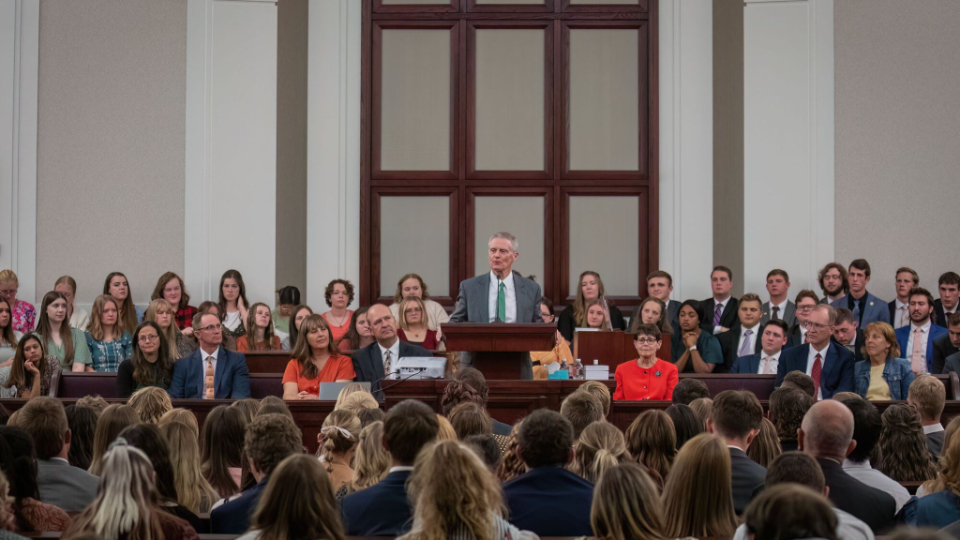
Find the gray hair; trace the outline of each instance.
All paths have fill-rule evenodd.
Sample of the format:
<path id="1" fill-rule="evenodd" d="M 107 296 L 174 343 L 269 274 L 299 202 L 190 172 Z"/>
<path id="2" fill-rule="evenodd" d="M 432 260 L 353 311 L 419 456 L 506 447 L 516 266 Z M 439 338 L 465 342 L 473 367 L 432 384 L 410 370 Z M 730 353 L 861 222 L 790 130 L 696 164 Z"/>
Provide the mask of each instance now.
<path id="1" fill-rule="evenodd" d="M 805 446 L 818 456 L 829 453 L 844 455 L 852 440 L 854 431 L 854 420 L 852 412 L 843 404 L 834 400 L 823 400 L 813 405 L 804 416 L 801 427 L 805 435 Z"/>
<path id="2" fill-rule="evenodd" d="M 498 232 L 493 234 L 488 241 L 488 246 L 495 239 L 505 239 L 511 242 L 511 249 L 514 253 L 518 253 L 519 243 L 515 236 L 508 232 Z"/>

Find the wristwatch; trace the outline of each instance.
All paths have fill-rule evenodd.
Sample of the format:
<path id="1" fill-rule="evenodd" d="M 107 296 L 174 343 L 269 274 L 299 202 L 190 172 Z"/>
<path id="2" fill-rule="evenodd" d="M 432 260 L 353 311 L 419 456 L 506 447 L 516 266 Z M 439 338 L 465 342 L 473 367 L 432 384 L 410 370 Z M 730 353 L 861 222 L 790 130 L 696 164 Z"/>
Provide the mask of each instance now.
<path id="1" fill-rule="evenodd" d="M 689 347 L 690 352 L 691 351 L 695 351 L 698 350 L 697 346 L 696 345 Z"/>

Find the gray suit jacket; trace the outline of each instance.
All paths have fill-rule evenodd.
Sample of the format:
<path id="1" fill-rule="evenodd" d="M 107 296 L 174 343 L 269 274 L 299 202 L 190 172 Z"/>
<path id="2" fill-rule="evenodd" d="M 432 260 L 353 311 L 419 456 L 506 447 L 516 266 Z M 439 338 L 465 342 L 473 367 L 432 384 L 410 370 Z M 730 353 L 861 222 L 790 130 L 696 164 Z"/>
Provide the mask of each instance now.
<path id="1" fill-rule="evenodd" d="M 785 321 L 789 327 L 792 327 L 796 321 L 796 304 L 792 301 L 788 300 L 787 305 L 783 313 L 779 314 L 781 320 Z M 765 324 L 771 320 L 771 311 L 770 302 L 765 302 L 762 306 L 763 316 L 761 320 L 761 324 Z"/>
<path id="2" fill-rule="evenodd" d="M 56 458 L 49 460 L 37 460 L 38 476 L 38 485 L 42 502 L 56 506 L 67 512 L 80 512 L 92 503 L 95 499 L 100 479 L 84 470 L 70 465 L 65 461 Z"/>

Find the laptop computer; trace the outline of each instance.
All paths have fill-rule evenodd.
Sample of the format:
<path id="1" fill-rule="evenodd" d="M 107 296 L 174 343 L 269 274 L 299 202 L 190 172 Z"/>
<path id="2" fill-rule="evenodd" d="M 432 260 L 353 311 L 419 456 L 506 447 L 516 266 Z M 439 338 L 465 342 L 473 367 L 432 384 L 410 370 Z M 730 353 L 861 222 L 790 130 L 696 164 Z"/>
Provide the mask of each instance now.
<path id="1" fill-rule="evenodd" d="M 318 400 L 324 400 L 337 401 L 340 392 L 346 385 L 355 383 L 349 382 L 326 382 L 320 383 Z M 366 392 L 371 392 L 371 382 L 358 382 L 355 384 L 360 384 Z"/>

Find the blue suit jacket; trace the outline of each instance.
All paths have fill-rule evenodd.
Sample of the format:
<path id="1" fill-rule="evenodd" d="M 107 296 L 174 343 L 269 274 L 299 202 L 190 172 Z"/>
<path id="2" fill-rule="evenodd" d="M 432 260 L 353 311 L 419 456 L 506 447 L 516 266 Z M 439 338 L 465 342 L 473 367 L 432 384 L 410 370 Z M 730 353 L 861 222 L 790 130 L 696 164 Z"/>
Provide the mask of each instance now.
<path id="1" fill-rule="evenodd" d="M 253 514 L 260 496 L 265 490 L 269 477 L 264 477 L 260 482 L 242 493 L 239 498 L 226 503 L 212 511 L 210 515 L 212 534 L 230 534 L 239 535 L 245 533 L 249 527 L 249 517 Z"/>
<path id="2" fill-rule="evenodd" d="M 889 307 L 887 302 L 867 292 L 866 295 L 866 301 L 863 314 L 862 312 L 859 328 L 865 328 L 868 323 L 877 321 L 891 323 Z M 849 302 L 852 298 L 849 294 L 829 304 L 836 309 L 845 308 L 849 309 Z"/>
<path id="3" fill-rule="evenodd" d="M 730 373 L 749 374 L 757 374 L 759 368 L 761 357 L 761 353 L 757 353 L 749 355 L 738 357 L 734 362 L 732 367 Z"/>
<path id="4" fill-rule="evenodd" d="M 215 374 L 215 399 L 242 399 L 251 397 L 248 368 L 243 354 L 228 351 L 221 346 L 218 353 Z M 168 391 L 171 398 L 190 399 L 203 399 L 203 352 L 201 348 L 191 355 L 177 360 L 174 366 L 172 381 Z"/>
<path id="5" fill-rule="evenodd" d="M 343 516 L 346 534 L 350 536 L 366 537 L 373 536 L 386 536 L 395 537 L 408 533 L 412 525 L 412 510 L 408 499 L 405 485 L 411 473 L 410 471 L 397 471 L 387 475 L 378 483 L 368 488 L 345 497 L 341 502 L 341 511 Z"/>
<path id="6" fill-rule="evenodd" d="M 594 485 L 573 473 L 561 467 L 543 466 L 531 470 L 503 486 L 504 495 L 509 512 L 509 522 L 522 530 L 529 530 L 540 536 L 589 536 L 593 535 L 590 523 L 590 510 L 592 502 Z"/>
<path id="7" fill-rule="evenodd" d="M 853 354 L 842 346 L 831 340 L 822 366 L 820 387 L 823 399 L 828 399 L 838 392 L 855 392 L 855 359 Z M 781 354 L 778 366 L 776 381 L 776 386 L 779 387 L 787 373 L 794 371 L 800 371 L 806 374 L 807 362 L 811 344 L 805 344 L 801 346 L 784 349 Z"/>
<path id="8" fill-rule="evenodd" d="M 948 334 L 948 330 L 944 327 L 935 324 L 931 324 L 926 346 L 925 356 L 928 373 L 937 373 L 933 367 L 933 363 L 934 341 L 943 336 Z M 912 325 L 908 325 L 895 330 L 896 338 L 901 351 L 901 358 L 907 358 L 911 352 L 907 348 L 912 329 Z"/>

